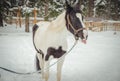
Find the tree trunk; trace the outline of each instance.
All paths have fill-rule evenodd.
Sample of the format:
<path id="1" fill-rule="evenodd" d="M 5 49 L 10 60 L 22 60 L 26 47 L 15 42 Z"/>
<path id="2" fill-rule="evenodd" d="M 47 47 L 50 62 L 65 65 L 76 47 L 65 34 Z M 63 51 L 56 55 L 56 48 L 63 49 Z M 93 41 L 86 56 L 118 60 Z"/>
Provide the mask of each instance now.
<path id="1" fill-rule="evenodd" d="M 114 6 L 115 14 L 115 18 L 113 19 L 118 20 L 119 16 L 119 15 L 118 11 L 119 13 L 118 8 L 118 0 L 115 0 L 114 2 L 115 8 Z"/>
<path id="2" fill-rule="evenodd" d="M 80 0 L 80 5 L 84 4 L 83 3 L 83 0 Z"/>
<path id="3" fill-rule="evenodd" d="M 34 11 L 34 19 L 33 24 L 36 24 L 37 22 L 37 18 L 36 20 L 37 14 L 37 8 L 35 6 L 33 13 Z"/>
<path id="4" fill-rule="evenodd" d="M 0 27 L 3 27 L 3 19 L 1 11 L 0 14 Z"/>
<path id="5" fill-rule="evenodd" d="M 89 9 L 88 16 L 91 17 L 93 16 L 93 12 L 94 4 L 94 0 L 89 0 Z"/>
<path id="6" fill-rule="evenodd" d="M 106 10 L 107 15 L 106 16 L 108 21 L 111 17 L 111 0 L 106 0 L 107 2 L 107 9 L 106 7 L 107 12 Z"/>
<path id="7" fill-rule="evenodd" d="M 47 21 L 48 19 L 48 0 L 45 0 L 45 15 L 44 20 Z"/>
<path id="8" fill-rule="evenodd" d="M 18 7 L 18 17 L 19 25 L 21 28 L 21 9 L 22 8 Z"/>
<path id="9" fill-rule="evenodd" d="M 25 32 L 29 32 L 29 16 L 26 16 L 25 19 Z"/>

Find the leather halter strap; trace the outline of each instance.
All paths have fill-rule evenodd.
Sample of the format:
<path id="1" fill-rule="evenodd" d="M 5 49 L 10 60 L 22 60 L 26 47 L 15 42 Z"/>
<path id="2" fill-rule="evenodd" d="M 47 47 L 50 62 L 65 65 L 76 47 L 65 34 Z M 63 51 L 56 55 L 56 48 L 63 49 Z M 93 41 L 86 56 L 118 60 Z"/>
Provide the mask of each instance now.
<path id="1" fill-rule="evenodd" d="M 70 29 L 70 27 L 73 29 L 74 33 L 74 35 L 78 34 L 78 32 L 82 30 L 86 30 L 86 28 L 83 28 L 75 29 L 71 23 L 69 17 L 69 15 L 67 15 L 68 24 L 67 28 Z M 69 26 L 69 25 L 70 25 L 71 26 Z"/>

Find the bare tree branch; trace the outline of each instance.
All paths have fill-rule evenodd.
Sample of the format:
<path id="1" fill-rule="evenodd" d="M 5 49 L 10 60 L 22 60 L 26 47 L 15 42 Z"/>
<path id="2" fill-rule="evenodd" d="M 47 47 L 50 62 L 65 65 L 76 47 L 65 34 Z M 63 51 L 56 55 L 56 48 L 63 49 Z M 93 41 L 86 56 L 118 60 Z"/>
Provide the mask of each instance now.
<path id="1" fill-rule="evenodd" d="M 96 3 L 95 7 L 99 6 L 104 0 L 102 0 L 97 4 Z"/>

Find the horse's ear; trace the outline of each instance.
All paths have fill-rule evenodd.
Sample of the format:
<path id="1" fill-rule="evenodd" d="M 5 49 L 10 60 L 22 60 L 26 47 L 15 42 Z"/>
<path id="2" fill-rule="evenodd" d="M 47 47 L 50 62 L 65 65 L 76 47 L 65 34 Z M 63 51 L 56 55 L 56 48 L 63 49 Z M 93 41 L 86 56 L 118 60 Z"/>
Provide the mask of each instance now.
<path id="1" fill-rule="evenodd" d="M 65 0 L 66 9 L 68 9 L 70 6 L 67 0 Z"/>
<path id="2" fill-rule="evenodd" d="M 69 1 L 65 0 L 66 9 L 67 13 L 71 13 L 69 12 L 73 9 L 72 8 L 68 2 Z"/>
<path id="3" fill-rule="evenodd" d="M 74 0 L 74 9 L 76 10 L 80 10 L 80 0 Z"/>

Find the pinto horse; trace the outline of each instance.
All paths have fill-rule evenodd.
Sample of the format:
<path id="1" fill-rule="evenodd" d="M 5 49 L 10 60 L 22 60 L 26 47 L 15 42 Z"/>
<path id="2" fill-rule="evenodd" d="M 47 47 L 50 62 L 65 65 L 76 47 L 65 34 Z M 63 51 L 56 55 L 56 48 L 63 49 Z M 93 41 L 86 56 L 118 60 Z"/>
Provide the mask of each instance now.
<path id="1" fill-rule="evenodd" d="M 39 63 L 41 71 L 42 77 L 46 81 L 48 81 L 49 75 L 49 68 L 48 70 L 44 70 L 44 68 L 49 66 L 51 59 L 55 58 L 58 59 L 66 53 L 67 47 L 67 33 L 68 31 L 72 33 L 75 37 L 76 40 L 81 39 L 83 43 L 86 43 L 87 36 L 88 36 L 86 32 L 85 26 L 82 19 L 83 19 L 82 16 L 79 6 L 80 6 L 80 1 L 76 3 L 73 7 L 69 4 L 68 4 L 67 0 L 66 1 L 66 10 L 61 14 L 54 20 L 50 22 L 41 22 L 43 21 L 36 23 L 33 27 L 33 43 L 35 48 L 37 52 L 37 56 Z M 57 81 L 60 81 L 61 79 L 61 71 L 65 57 L 63 57 L 57 64 Z"/>

